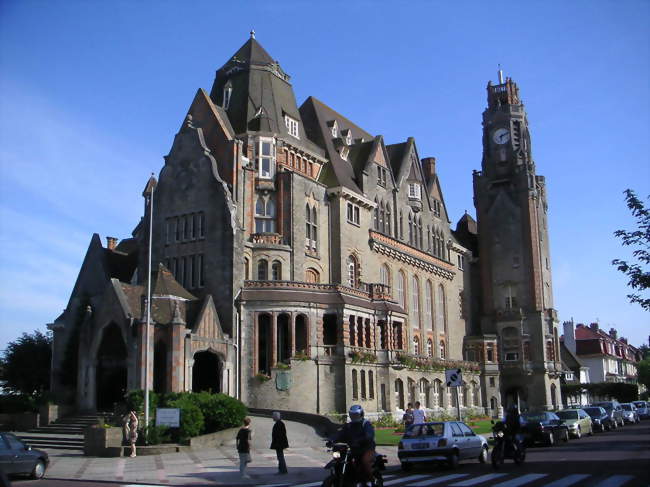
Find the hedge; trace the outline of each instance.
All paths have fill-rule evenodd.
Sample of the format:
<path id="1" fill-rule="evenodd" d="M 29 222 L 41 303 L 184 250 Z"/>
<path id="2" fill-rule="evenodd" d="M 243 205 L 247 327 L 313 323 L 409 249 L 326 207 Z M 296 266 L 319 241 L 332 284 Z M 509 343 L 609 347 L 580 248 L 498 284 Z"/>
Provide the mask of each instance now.
<path id="1" fill-rule="evenodd" d="M 590 395 L 598 397 L 609 397 L 614 398 L 621 402 L 630 402 L 638 399 L 638 384 L 607 382 L 602 382 L 600 383 L 576 384 L 565 384 L 561 386 L 562 394 L 566 396 L 573 396 L 578 395 L 583 391 L 587 391 Z"/>

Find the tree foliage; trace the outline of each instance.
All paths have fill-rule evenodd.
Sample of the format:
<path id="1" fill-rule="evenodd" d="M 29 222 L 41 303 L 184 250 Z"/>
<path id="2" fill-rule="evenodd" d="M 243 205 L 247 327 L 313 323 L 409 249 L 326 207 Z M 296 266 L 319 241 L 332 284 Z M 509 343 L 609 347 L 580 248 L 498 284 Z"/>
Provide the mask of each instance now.
<path id="1" fill-rule="evenodd" d="M 638 382 L 646 386 L 646 388 L 650 390 L 650 358 L 646 358 L 638 363 Z"/>
<path id="2" fill-rule="evenodd" d="M 647 268 L 650 264 L 650 211 L 636 195 L 634 191 L 628 189 L 624 192 L 627 205 L 637 222 L 637 229 L 631 231 L 623 230 L 618 230 L 613 234 L 620 238 L 624 246 L 630 246 L 634 247 L 633 256 L 639 263 L 629 262 L 619 259 L 615 259 L 611 262 L 620 271 L 627 275 L 629 279 L 628 284 L 633 290 L 642 291 L 650 289 L 650 272 Z M 627 295 L 631 303 L 639 303 L 645 310 L 650 311 L 650 298 L 645 298 L 638 292 Z"/>
<path id="3" fill-rule="evenodd" d="M 52 339 L 50 331 L 44 334 L 37 330 L 32 334 L 24 333 L 16 340 L 8 344 L 3 357 L 0 361 L 0 378 L 4 383 L 4 387 L 14 394 L 22 394 L 39 397 L 49 390 L 50 379 L 51 359 L 52 354 L 51 349 Z"/>

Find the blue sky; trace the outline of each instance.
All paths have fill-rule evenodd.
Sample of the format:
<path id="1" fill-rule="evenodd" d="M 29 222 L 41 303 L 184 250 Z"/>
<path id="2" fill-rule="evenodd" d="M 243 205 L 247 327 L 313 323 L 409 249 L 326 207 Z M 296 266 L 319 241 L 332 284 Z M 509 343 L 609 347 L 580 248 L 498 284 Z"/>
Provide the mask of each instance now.
<path id="1" fill-rule="evenodd" d="M 92 233 L 127 238 L 139 220 L 143 205 L 141 193 L 150 172 L 158 173 L 197 88 L 211 89 L 215 71 L 246 41 L 253 27 L 260 42 L 291 76 L 298 103 L 312 94 L 390 144 L 415 136 L 420 156 L 436 156 L 445 198 L 454 225 L 466 210 L 473 214 L 471 173 L 481 162 L 481 114 L 486 104 L 485 87 L 489 79 L 495 80 L 498 63 L 519 85 L 531 128 L 533 152 L 539 173 L 547 177 L 555 303 L 561 320 L 599 321 L 602 327 L 615 327 L 635 345 L 646 342 L 650 329 L 650 314 L 626 301 L 626 279 L 609 264 L 613 258 L 630 256 L 613 235 L 614 230 L 634 226 L 623 200 L 623 189 L 631 188 L 644 197 L 650 194 L 650 118 L 649 91 L 650 1 L 417 2 L 345 1 L 312 2 L 296 1 L 251 2 L 145 1 L 132 2 L 0 0 L 0 350 L 26 330 L 44 329 L 65 307 Z"/>

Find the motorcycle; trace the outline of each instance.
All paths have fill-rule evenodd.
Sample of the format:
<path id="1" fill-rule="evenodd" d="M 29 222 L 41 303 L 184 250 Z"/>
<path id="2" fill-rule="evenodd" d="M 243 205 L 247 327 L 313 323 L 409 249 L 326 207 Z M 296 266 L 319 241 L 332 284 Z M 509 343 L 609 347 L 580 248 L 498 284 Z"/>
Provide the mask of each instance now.
<path id="1" fill-rule="evenodd" d="M 503 464 L 505 459 L 510 459 L 514 460 L 515 464 L 520 465 L 525 461 L 526 452 L 524 444 L 517 435 L 514 439 L 509 439 L 507 433 L 507 425 L 503 422 L 498 420 L 497 424 L 493 422 L 493 426 L 492 430 L 495 443 L 491 454 L 492 468 L 497 469 Z"/>
<path id="2" fill-rule="evenodd" d="M 384 487 L 382 472 L 385 468 L 387 460 L 385 455 L 376 454 L 372 466 L 372 479 L 363 479 L 356 461 L 352 454 L 349 445 L 345 443 L 337 443 L 327 442 L 328 451 L 332 452 L 332 459 L 326 464 L 324 468 L 329 470 L 330 474 L 322 483 L 321 487 L 357 487 L 358 485 L 374 487 Z"/>

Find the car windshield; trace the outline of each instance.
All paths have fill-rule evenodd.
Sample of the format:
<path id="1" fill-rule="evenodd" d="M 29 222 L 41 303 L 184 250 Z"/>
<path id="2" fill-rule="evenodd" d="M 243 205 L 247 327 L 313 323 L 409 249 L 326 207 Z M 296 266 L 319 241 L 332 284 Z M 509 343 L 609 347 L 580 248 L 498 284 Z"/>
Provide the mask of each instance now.
<path id="1" fill-rule="evenodd" d="M 559 411 L 555 413 L 557 414 L 557 416 L 561 419 L 567 420 L 570 419 L 578 419 L 578 412 L 576 411 Z"/>
<path id="2" fill-rule="evenodd" d="M 540 413 L 536 414 L 525 414 L 521 416 L 524 421 L 529 422 L 538 422 L 545 421 L 546 419 L 545 415 L 543 413 Z"/>
<path id="3" fill-rule="evenodd" d="M 443 436 L 444 428 L 444 423 L 433 423 L 431 424 L 419 424 L 410 426 L 405 432 L 404 435 L 405 438 L 411 437 L 428 436 Z"/>
<path id="4" fill-rule="evenodd" d="M 622 408 L 627 411 L 631 411 L 632 410 L 632 406 L 628 404 L 622 404 Z"/>
<path id="5" fill-rule="evenodd" d="M 634 405 L 638 408 L 646 408 L 646 403 L 644 402 L 634 402 Z"/>
<path id="6" fill-rule="evenodd" d="M 601 412 L 599 408 L 595 408 L 595 407 L 593 408 L 589 408 L 583 409 L 591 416 L 600 416 L 601 414 Z"/>

